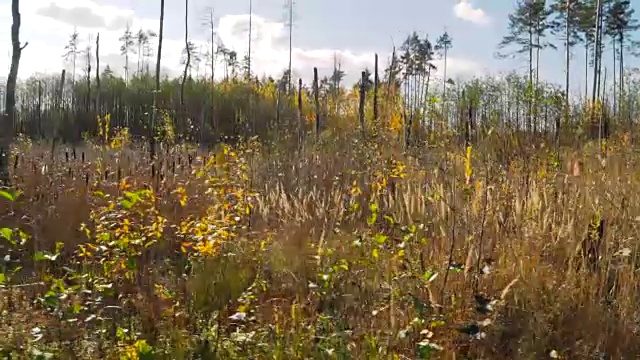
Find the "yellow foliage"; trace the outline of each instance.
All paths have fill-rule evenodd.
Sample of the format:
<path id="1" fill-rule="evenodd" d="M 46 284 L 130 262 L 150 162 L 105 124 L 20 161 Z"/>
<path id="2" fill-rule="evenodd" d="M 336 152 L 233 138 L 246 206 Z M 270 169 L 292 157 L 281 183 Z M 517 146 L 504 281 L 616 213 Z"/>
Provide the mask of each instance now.
<path id="1" fill-rule="evenodd" d="M 471 178 L 473 173 L 472 164 L 472 147 L 470 144 L 466 149 L 465 154 L 465 158 L 464 165 L 465 169 L 464 171 L 466 184 L 470 184 Z"/>
<path id="2" fill-rule="evenodd" d="M 116 131 L 110 143 L 109 142 L 109 147 L 112 149 L 121 149 L 128 145 L 130 141 L 130 138 L 129 129 L 125 127 L 124 128 L 116 129 Z"/>

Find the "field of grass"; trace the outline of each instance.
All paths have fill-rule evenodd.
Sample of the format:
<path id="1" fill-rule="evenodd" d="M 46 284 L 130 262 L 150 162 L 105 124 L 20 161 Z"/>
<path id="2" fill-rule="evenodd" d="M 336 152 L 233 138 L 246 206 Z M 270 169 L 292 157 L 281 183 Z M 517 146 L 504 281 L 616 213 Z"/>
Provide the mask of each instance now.
<path id="1" fill-rule="evenodd" d="M 220 146 L 208 152 L 180 145 L 161 154 L 154 180 L 144 150 L 132 145 L 125 149 L 108 149 L 91 143 L 74 151 L 21 141 L 16 144 L 17 160 L 12 160 L 15 188 L 0 191 L 0 354 L 7 358 L 150 359 L 449 359 L 635 358 L 640 352 L 640 284 L 637 270 L 640 227 L 640 166 L 637 150 L 627 137 L 609 140 L 605 158 L 596 142 L 562 150 L 558 160 L 548 145 L 512 141 L 506 134 L 493 133 L 467 149 L 443 134 L 441 142 L 406 153 L 390 139 L 362 139 L 335 136 L 308 141 L 302 150 L 247 142 L 241 146 Z"/>

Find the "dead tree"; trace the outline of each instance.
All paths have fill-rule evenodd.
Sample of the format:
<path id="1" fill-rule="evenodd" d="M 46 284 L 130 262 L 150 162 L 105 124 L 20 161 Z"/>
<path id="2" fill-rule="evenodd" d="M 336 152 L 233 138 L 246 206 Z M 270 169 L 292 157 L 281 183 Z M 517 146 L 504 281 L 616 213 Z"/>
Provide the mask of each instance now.
<path id="1" fill-rule="evenodd" d="M 0 184 L 10 185 L 9 162 L 9 157 L 10 147 L 14 131 L 14 125 L 16 114 L 16 85 L 20 59 L 22 51 L 28 44 L 28 42 L 23 45 L 20 45 L 19 34 L 21 23 L 21 16 L 19 10 L 19 0 L 12 0 L 12 24 L 11 28 L 12 56 L 11 64 L 6 86 L 5 108 L 6 112 L 3 116 L 2 123 L 0 127 L 2 130 L 0 136 Z"/>
<path id="2" fill-rule="evenodd" d="M 155 149 L 155 122 L 157 107 L 157 95 L 160 90 L 160 76 L 161 60 L 163 36 L 164 24 L 164 18 L 165 0 L 161 0 L 160 3 L 161 8 L 159 24 L 158 43 L 157 59 L 156 63 L 155 80 L 155 90 L 153 94 L 153 106 L 151 114 L 151 121 L 149 134 L 150 150 L 150 155 L 152 163 L 152 176 L 155 177 L 155 165 L 154 163 L 156 154 Z"/>

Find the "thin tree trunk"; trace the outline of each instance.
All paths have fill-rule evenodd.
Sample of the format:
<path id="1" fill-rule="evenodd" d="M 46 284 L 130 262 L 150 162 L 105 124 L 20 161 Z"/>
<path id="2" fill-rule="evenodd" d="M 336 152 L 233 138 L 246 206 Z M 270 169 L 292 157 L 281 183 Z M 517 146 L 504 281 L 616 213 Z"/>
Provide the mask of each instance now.
<path id="1" fill-rule="evenodd" d="M 43 138 L 44 138 L 43 130 L 42 125 L 42 81 L 39 80 L 38 83 L 38 135 Z"/>
<path id="2" fill-rule="evenodd" d="M 373 116 L 374 126 L 376 126 L 377 128 L 378 122 L 378 92 L 379 82 L 378 55 L 376 52 L 374 60 L 374 82 L 373 105 Z"/>
<path id="3" fill-rule="evenodd" d="M 363 71 L 361 74 L 360 95 L 359 104 L 359 116 L 360 124 L 363 140 L 364 140 L 366 132 L 365 131 L 365 107 L 366 85 L 366 80 L 367 82 L 366 72 Z"/>
<path id="4" fill-rule="evenodd" d="M 253 1 L 249 0 L 249 20 L 248 41 L 248 52 L 247 57 L 248 55 L 247 74 L 247 79 L 250 80 L 251 78 L 251 57 L 252 35 L 252 19 L 253 15 L 252 11 L 253 7 Z"/>
<path id="5" fill-rule="evenodd" d="M 600 40 L 600 27 L 601 19 L 600 21 L 602 7 L 601 6 L 601 0 L 598 0 L 597 3 L 595 28 L 594 47 L 595 54 L 594 55 L 594 65 L 592 85 L 592 103 L 594 106 L 597 98 L 598 84 L 599 81 L 598 76 L 599 51 L 600 45 L 599 38 Z M 595 112 L 592 112 L 592 116 L 591 121 L 594 121 Z"/>
<path id="6" fill-rule="evenodd" d="M 600 20 L 597 24 L 598 28 L 597 27 L 598 35 L 598 53 L 597 51 L 598 56 L 597 75 L 598 79 L 597 84 L 597 98 L 604 100 L 604 91 L 602 86 L 602 69 L 603 47 L 603 35 L 604 19 L 603 12 L 601 4 L 600 13 Z M 603 88 L 606 89 L 606 87 Z"/>
<path id="7" fill-rule="evenodd" d="M 313 72 L 314 72 L 313 89 L 314 94 L 315 114 L 315 118 L 316 122 L 315 127 L 316 138 L 318 138 L 321 129 L 321 125 L 320 110 L 321 112 L 319 101 L 319 92 L 318 75 L 318 71 L 317 67 L 314 67 Z"/>
<path id="8" fill-rule="evenodd" d="M 215 9 L 211 8 L 210 13 L 210 25 L 211 47 L 211 52 L 212 56 L 211 65 L 211 110 L 210 108 L 211 114 L 211 122 L 213 129 L 215 135 L 218 131 L 217 123 L 216 125 L 214 112 L 215 106 L 214 96 L 215 92 L 214 81 L 216 58 L 215 52 L 214 25 L 214 10 Z"/>
<path id="9" fill-rule="evenodd" d="M 566 124 L 569 120 L 570 110 L 569 111 L 570 104 L 570 53 L 571 45 L 570 40 L 571 4 L 571 0 L 566 0 L 566 12 L 565 47 L 566 52 L 565 55 L 565 105 L 564 118 Z M 559 116 L 556 123 L 556 132 L 555 136 L 556 142 L 557 151 L 559 146 L 560 132 L 560 127 Z"/>
<path id="10" fill-rule="evenodd" d="M 624 95 L 624 40 L 624 36 L 621 32 L 619 35 L 619 47 L 620 51 L 619 62 L 619 98 L 618 105 L 620 108 L 618 112 L 621 114 L 622 108 L 622 98 Z"/>
<path id="11" fill-rule="evenodd" d="M 142 67 L 141 63 L 142 53 L 142 41 L 139 41 L 138 46 L 138 50 L 137 69 L 137 73 L 140 74 L 141 72 Z"/>
<path id="12" fill-rule="evenodd" d="M 538 91 L 539 79 L 540 57 L 540 35 L 536 34 L 536 66 L 535 81 L 535 85 L 533 88 L 534 99 L 533 99 L 535 103 L 533 121 L 532 125 L 534 134 L 537 132 L 538 118 Z"/>
<path id="13" fill-rule="evenodd" d="M 529 82 L 528 87 L 531 93 L 533 88 L 533 29 L 530 25 L 529 30 Z M 533 100 L 531 94 L 529 94 L 528 105 L 528 118 L 527 131 L 531 131 L 532 120 L 533 116 Z"/>
<path id="14" fill-rule="evenodd" d="M 288 75 L 288 88 L 289 92 L 291 92 L 292 86 L 292 40 L 293 18 L 293 0 L 289 0 L 289 13 L 288 11 L 289 19 L 289 52 Z"/>
<path id="15" fill-rule="evenodd" d="M 442 95 L 443 111 L 443 115 L 444 123 L 442 124 L 442 128 L 443 130 L 445 126 L 448 122 L 448 108 L 446 88 L 447 80 L 447 69 L 448 45 L 444 45 L 444 57 L 443 88 Z"/>
<path id="16" fill-rule="evenodd" d="M 100 35 L 98 32 L 96 40 L 96 96 L 96 111 L 99 117 L 100 115 L 101 117 L 101 94 L 100 71 L 100 62 L 99 51 Z"/>
<path id="17" fill-rule="evenodd" d="M 16 86 L 20 60 L 22 51 L 28 44 L 28 42 L 21 46 L 19 36 L 21 21 L 21 16 L 19 10 L 19 0 L 12 0 L 12 22 L 11 31 L 12 53 L 11 64 L 6 86 L 5 111 L 0 129 L 2 129 L 2 133 L 0 136 L 0 185 L 10 185 L 9 162 L 10 147 L 14 131 L 14 127 L 16 116 L 15 103 L 16 105 Z"/>
<path id="18" fill-rule="evenodd" d="M 182 82 L 181 84 L 180 99 L 181 106 L 185 107 L 184 93 L 187 76 L 188 69 L 190 65 L 190 61 L 191 55 L 190 48 L 188 40 L 188 7 L 189 1 L 185 0 L 185 15 L 184 19 L 185 29 L 185 35 L 184 39 L 186 52 L 186 58 L 185 65 Z"/>
<path id="19" fill-rule="evenodd" d="M 616 76 L 617 72 L 617 68 L 616 41 L 614 36 L 612 43 L 613 62 L 612 63 L 613 69 L 613 73 L 612 77 L 613 81 L 613 115 L 616 116 L 617 114 L 617 78 Z"/>
<path id="20" fill-rule="evenodd" d="M 87 88 L 87 92 L 85 110 L 87 114 L 90 112 L 91 108 L 91 57 L 90 46 L 88 46 L 86 50 L 87 52 L 87 71 L 86 78 Z"/>
<path id="21" fill-rule="evenodd" d="M 156 155 L 155 146 L 156 145 L 155 138 L 155 125 L 157 106 L 157 95 L 160 90 L 160 76 L 161 62 L 162 48 L 164 24 L 165 6 L 165 0 L 160 0 L 160 4 L 161 10 L 159 22 L 158 45 L 155 76 L 155 90 L 153 94 L 153 108 L 151 114 L 151 119 L 149 139 L 150 143 L 150 155 L 152 163 L 152 176 L 155 176 L 155 172 L 154 163 Z"/>
<path id="22" fill-rule="evenodd" d="M 589 55 L 588 40 L 585 40 L 585 86 L 584 99 L 586 103 L 588 100 L 588 67 L 589 58 L 588 55 Z"/>

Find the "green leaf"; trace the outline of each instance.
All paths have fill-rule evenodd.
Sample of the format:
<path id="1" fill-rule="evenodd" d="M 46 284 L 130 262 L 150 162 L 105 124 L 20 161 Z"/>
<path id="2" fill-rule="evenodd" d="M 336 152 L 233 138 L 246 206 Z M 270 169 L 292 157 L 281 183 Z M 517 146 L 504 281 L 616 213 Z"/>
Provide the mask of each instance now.
<path id="1" fill-rule="evenodd" d="M 77 303 L 75 303 L 74 305 L 73 303 L 71 310 L 73 314 L 78 314 L 83 308 L 83 306 Z"/>
<path id="2" fill-rule="evenodd" d="M 6 280 L 6 276 L 4 272 L 0 272 L 0 285 L 4 284 Z"/>
<path id="3" fill-rule="evenodd" d="M 376 234 L 374 238 L 375 242 L 381 245 L 383 244 L 387 241 L 388 237 L 388 236 L 380 234 Z"/>
<path id="4" fill-rule="evenodd" d="M 15 246 L 16 244 L 15 240 L 13 238 L 13 230 L 9 228 L 0 228 L 0 236 L 1 238 L 5 238 L 11 245 Z"/>
<path id="5" fill-rule="evenodd" d="M 376 214 L 375 212 L 371 214 L 367 221 L 368 225 L 370 226 L 374 224 L 376 222 L 377 218 L 377 212 Z"/>
<path id="6" fill-rule="evenodd" d="M 13 199 L 12 195 L 8 192 L 4 190 L 0 190 L 0 197 L 2 197 L 10 201 L 13 201 Z"/>
<path id="7" fill-rule="evenodd" d="M 13 193 L 13 194 L 5 190 L 0 190 L 0 197 L 2 197 L 12 202 L 16 200 L 21 193 L 20 191 L 17 191 Z"/>
<path id="8" fill-rule="evenodd" d="M 120 201 L 120 205 L 124 207 L 124 208 L 128 210 L 129 208 L 130 210 L 134 203 L 128 200 L 124 199 Z"/>
<path id="9" fill-rule="evenodd" d="M 116 338 L 119 340 L 124 340 L 128 331 L 127 329 L 124 329 L 120 327 L 118 327 L 116 331 Z"/>
<path id="10" fill-rule="evenodd" d="M 36 252 L 34 255 L 34 260 L 37 261 L 41 261 L 45 260 L 54 261 L 57 259 L 59 254 L 53 254 L 41 252 Z"/>
<path id="11" fill-rule="evenodd" d="M 423 274 L 423 279 L 428 282 L 431 282 L 437 278 L 438 274 L 437 272 L 427 271 Z"/>
<path id="12" fill-rule="evenodd" d="M 128 257 L 126 263 L 127 269 L 132 270 L 138 269 L 137 268 L 137 266 L 136 259 L 132 257 Z"/>

